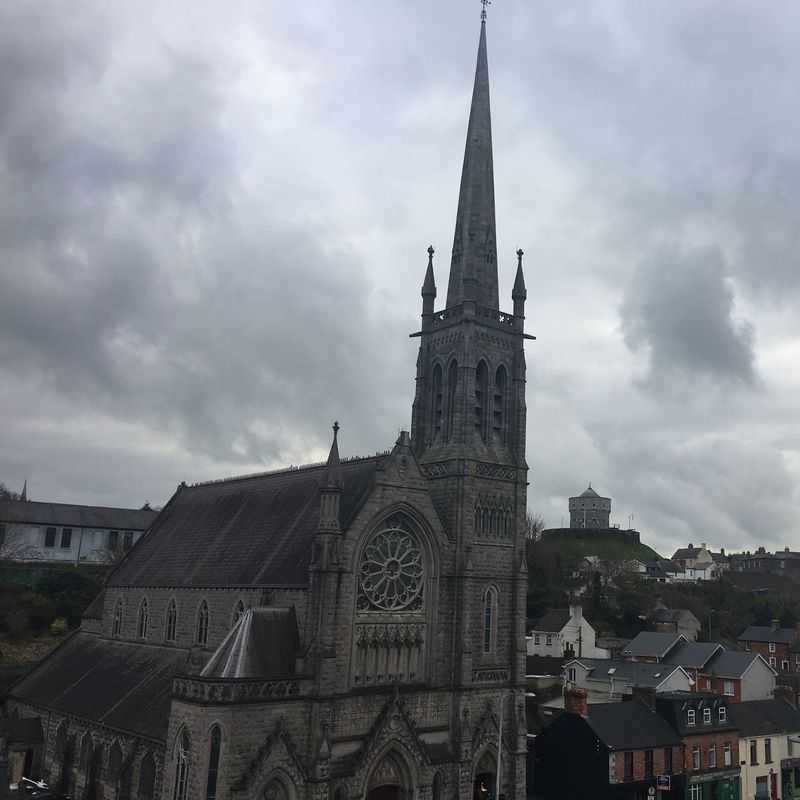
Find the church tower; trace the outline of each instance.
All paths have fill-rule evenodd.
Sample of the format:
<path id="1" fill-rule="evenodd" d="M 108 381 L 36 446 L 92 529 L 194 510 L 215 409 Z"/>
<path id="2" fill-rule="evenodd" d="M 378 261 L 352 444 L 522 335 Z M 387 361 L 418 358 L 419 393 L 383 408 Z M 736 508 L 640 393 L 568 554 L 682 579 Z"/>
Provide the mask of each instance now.
<path id="1" fill-rule="evenodd" d="M 527 582 L 524 533 L 528 469 L 525 457 L 526 418 L 524 341 L 535 338 L 524 332 L 526 290 L 523 273 L 523 250 L 517 250 L 511 312 L 500 311 L 486 25 L 485 10 L 482 17 L 445 306 L 435 311 L 434 250 L 430 246 L 422 293 L 422 326 L 414 336 L 420 339 L 412 420 L 412 446 L 456 555 L 454 682 L 464 697 L 485 687 L 500 696 L 519 696 L 524 687 L 525 646 L 524 640 Z M 525 726 L 518 709 L 505 707 L 515 726 Z M 486 619 L 497 619 L 494 628 L 486 626 Z"/>

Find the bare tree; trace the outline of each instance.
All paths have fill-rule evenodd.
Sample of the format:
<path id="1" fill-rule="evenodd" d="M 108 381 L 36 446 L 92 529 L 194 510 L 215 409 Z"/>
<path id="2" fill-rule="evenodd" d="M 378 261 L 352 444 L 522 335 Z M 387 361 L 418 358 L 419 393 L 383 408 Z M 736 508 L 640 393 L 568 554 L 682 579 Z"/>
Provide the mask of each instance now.
<path id="1" fill-rule="evenodd" d="M 542 531 L 545 529 L 545 523 L 542 516 L 529 510 L 526 515 L 526 538 L 533 543 L 538 542 L 541 538 Z"/>
<path id="2" fill-rule="evenodd" d="M 8 489 L 4 483 L 0 482 L 0 500 L 20 500 L 20 494 Z"/>

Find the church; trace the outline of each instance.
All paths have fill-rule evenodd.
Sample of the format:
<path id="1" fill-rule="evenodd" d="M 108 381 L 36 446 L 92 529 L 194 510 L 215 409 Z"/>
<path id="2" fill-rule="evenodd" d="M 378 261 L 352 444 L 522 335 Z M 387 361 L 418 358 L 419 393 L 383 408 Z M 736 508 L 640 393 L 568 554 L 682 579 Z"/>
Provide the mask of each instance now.
<path id="1" fill-rule="evenodd" d="M 8 748 L 24 754 L 29 771 L 76 798 L 137 798 L 141 800 L 428 800 L 526 796 L 525 656 L 526 376 L 523 253 L 517 250 L 511 311 L 500 311 L 485 10 L 482 16 L 446 299 L 437 309 L 432 247 L 422 285 L 422 308 L 411 427 L 376 456 L 342 459 L 338 452 L 348 433 L 335 424 L 327 463 L 192 485 L 181 484 L 142 539 L 117 565 L 76 631 L 9 693 Z"/>

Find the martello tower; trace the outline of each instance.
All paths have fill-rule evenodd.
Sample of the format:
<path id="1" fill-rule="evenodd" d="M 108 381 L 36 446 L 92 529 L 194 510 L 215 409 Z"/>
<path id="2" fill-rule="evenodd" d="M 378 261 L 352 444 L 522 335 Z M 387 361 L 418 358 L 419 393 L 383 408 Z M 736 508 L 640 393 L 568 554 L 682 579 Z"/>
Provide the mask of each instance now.
<path id="1" fill-rule="evenodd" d="M 500 618 L 519 620 L 519 625 L 508 625 L 497 651 L 505 656 L 511 682 L 523 680 L 524 656 L 525 573 L 523 528 L 526 510 L 527 468 L 525 457 L 526 409 L 524 340 L 534 338 L 524 332 L 526 290 L 522 265 L 523 250 L 516 252 L 516 276 L 512 292 L 513 310 L 505 313 L 499 307 L 493 162 L 485 12 L 482 16 L 476 69 L 462 172 L 445 308 L 435 311 L 436 287 L 431 246 L 422 291 L 423 302 L 419 349 L 412 420 L 412 448 L 429 481 L 429 489 L 456 548 L 460 587 L 456 616 L 462 650 L 459 660 L 459 680 L 465 684 L 473 680 L 473 672 L 481 668 L 483 644 L 475 639 L 466 621 L 473 618 L 479 593 L 487 578 L 496 582 L 500 595 Z"/>

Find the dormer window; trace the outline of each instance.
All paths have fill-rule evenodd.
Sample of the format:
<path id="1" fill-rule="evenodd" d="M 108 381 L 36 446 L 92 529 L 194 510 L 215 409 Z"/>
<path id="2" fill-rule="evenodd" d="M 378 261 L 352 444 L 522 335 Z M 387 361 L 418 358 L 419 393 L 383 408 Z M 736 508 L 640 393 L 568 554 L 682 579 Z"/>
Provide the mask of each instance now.
<path id="1" fill-rule="evenodd" d="M 725 706 L 720 706 L 718 710 L 718 714 L 719 722 L 724 724 L 727 720 L 727 710 Z"/>
<path id="2" fill-rule="evenodd" d="M 704 708 L 703 711 L 703 724 L 711 724 L 712 719 L 712 715 L 711 708 Z"/>
<path id="3" fill-rule="evenodd" d="M 687 726 L 695 726 L 696 722 L 696 713 L 694 709 L 689 709 L 687 712 Z"/>

